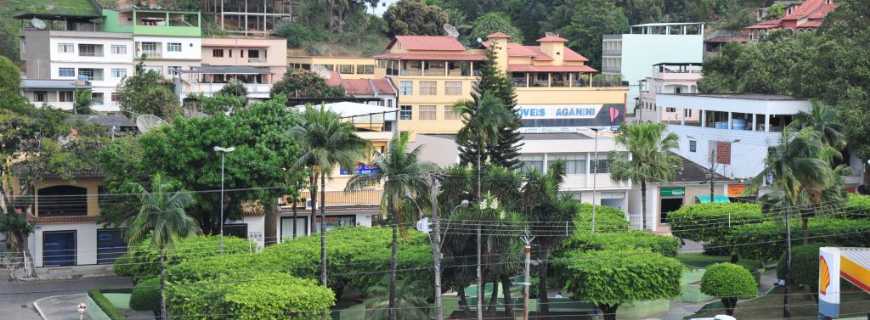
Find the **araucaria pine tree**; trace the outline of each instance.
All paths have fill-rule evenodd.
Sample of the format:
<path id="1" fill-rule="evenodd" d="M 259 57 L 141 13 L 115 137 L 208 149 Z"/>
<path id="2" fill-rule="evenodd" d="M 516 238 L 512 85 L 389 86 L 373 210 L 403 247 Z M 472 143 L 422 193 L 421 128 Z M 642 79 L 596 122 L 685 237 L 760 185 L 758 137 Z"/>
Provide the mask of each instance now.
<path id="1" fill-rule="evenodd" d="M 501 129 L 496 143 L 487 146 L 481 157 L 485 163 L 490 163 L 509 168 L 514 168 L 520 163 L 517 159 L 521 145 L 521 137 L 518 130 L 521 125 L 517 107 L 515 91 L 509 79 L 496 67 L 495 56 L 493 50 L 487 50 L 487 62 L 479 65 L 480 76 L 473 89 L 471 102 L 465 103 L 473 108 L 478 105 L 485 91 L 486 92 L 499 99 L 504 107 L 511 113 L 511 118 Z M 465 139 L 457 137 L 460 153 L 461 164 L 474 164 L 477 160 L 477 142 L 472 139 Z"/>

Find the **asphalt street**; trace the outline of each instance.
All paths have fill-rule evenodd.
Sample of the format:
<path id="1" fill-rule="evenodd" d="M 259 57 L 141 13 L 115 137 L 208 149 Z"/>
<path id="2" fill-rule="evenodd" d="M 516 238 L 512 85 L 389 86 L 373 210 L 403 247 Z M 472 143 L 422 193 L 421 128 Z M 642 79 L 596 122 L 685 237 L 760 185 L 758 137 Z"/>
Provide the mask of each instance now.
<path id="1" fill-rule="evenodd" d="M 71 280 L 50 280 L 28 281 L 9 281 L 8 271 L 2 270 L 0 274 L 0 317 L 4 320 L 42 320 L 32 305 L 33 301 L 42 298 L 51 296 L 83 293 L 92 288 L 130 288 L 132 284 L 129 278 L 117 277 L 86 278 Z"/>

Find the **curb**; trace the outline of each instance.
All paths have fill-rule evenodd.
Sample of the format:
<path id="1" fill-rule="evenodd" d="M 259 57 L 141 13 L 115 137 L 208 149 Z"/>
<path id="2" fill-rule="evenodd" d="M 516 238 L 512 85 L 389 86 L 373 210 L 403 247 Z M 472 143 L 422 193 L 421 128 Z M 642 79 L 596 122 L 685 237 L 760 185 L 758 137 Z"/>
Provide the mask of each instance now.
<path id="1" fill-rule="evenodd" d="M 46 298 L 41 298 L 34 301 L 32 304 L 34 308 L 39 315 L 43 320 L 47 320 L 44 313 L 38 304 L 39 302 L 46 299 L 50 298 L 52 297 L 44 297 Z"/>

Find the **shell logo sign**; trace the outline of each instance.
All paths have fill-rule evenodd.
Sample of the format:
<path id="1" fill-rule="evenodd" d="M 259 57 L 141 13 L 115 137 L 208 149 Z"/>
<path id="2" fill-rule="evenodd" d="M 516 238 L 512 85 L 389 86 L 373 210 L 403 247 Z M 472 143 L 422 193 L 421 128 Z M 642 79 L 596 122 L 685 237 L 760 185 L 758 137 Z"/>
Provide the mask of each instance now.
<path id="1" fill-rule="evenodd" d="M 831 275 L 829 267 L 824 257 L 825 256 L 820 256 L 819 259 L 819 292 L 822 295 L 827 295 L 829 287 L 831 283 Z"/>

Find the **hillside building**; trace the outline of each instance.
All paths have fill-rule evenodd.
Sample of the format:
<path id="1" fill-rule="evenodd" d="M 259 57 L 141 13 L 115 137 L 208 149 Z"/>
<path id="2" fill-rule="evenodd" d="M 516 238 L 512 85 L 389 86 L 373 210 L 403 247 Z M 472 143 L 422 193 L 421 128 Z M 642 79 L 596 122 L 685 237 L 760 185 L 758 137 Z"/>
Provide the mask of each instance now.
<path id="1" fill-rule="evenodd" d="M 221 90 L 230 80 L 235 79 L 240 81 L 244 84 L 249 99 L 269 99 L 273 83 L 282 79 L 287 70 L 286 59 L 286 39 L 278 39 L 266 38 L 258 39 L 234 37 L 202 39 L 201 66 L 186 70 L 181 72 L 182 88 L 182 93 L 179 98 L 183 99 L 192 94 L 200 94 L 206 96 L 212 96 Z"/>
<path id="2" fill-rule="evenodd" d="M 822 24 L 827 15 L 834 11 L 837 6 L 834 0 L 807 0 L 802 3 L 796 5 L 788 6 L 784 15 L 782 18 L 766 20 L 744 28 L 744 31 L 748 33 L 751 40 L 758 40 L 771 31 L 780 30 L 805 31 L 818 29 Z"/>

